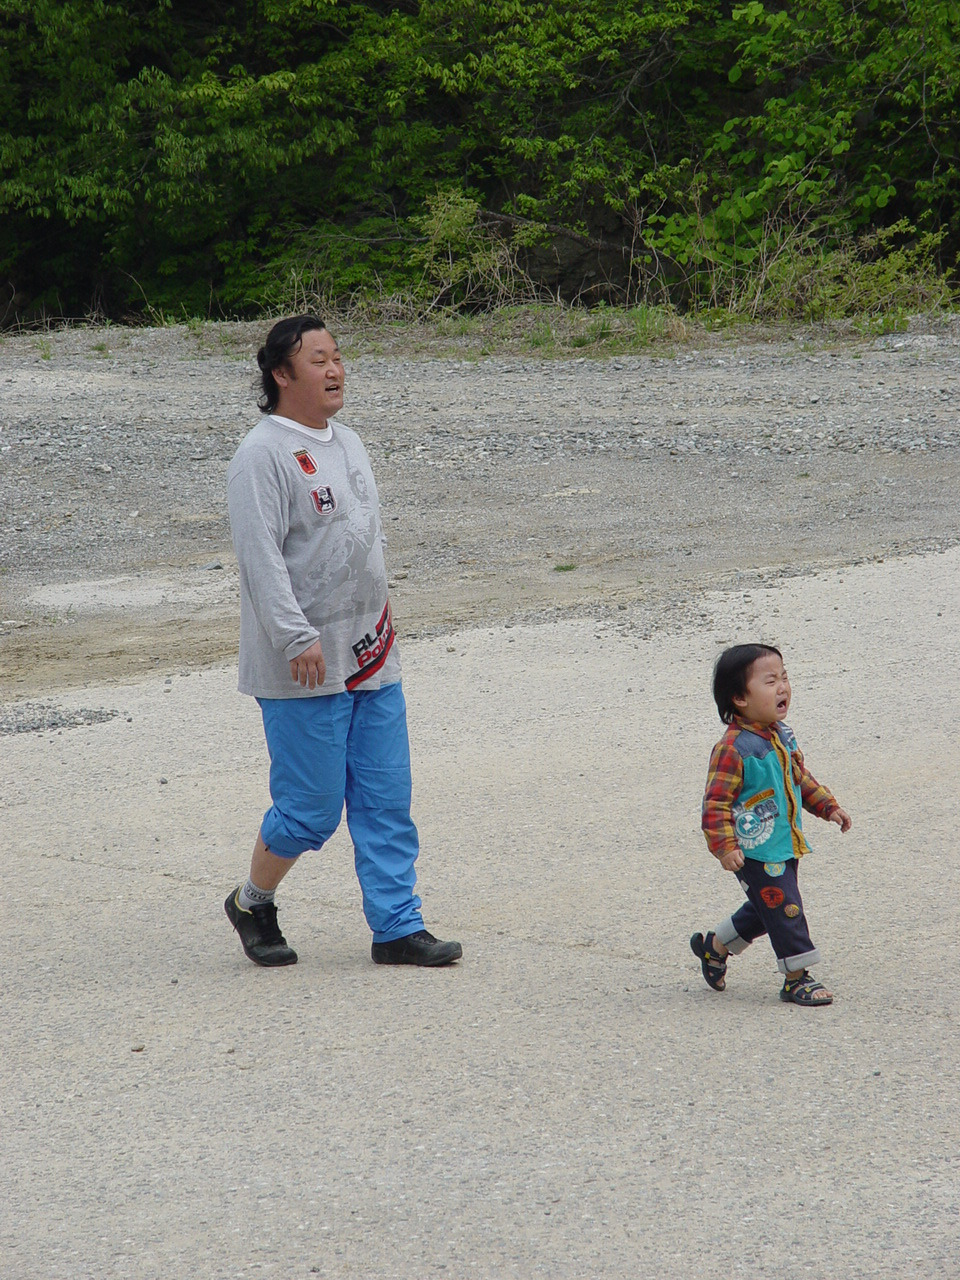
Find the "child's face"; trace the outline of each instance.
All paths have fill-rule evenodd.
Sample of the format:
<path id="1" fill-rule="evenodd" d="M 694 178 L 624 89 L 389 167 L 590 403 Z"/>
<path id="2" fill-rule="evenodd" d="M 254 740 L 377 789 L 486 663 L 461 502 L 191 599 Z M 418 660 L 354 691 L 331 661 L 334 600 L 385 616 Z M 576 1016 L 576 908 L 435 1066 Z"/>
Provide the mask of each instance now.
<path id="1" fill-rule="evenodd" d="M 773 653 L 768 653 L 755 660 L 748 671 L 744 696 L 734 696 L 732 700 L 739 716 L 745 720 L 769 726 L 786 718 L 791 699 L 791 688 L 782 658 Z"/>

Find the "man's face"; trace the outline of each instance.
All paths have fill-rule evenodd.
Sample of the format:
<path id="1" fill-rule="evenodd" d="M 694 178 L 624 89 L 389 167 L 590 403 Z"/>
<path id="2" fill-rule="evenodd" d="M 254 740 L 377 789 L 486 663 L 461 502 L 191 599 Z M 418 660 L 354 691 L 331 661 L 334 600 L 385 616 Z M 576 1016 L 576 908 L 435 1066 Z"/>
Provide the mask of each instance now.
<path id="1" fill-rule="evenodd" d="M 323 429 L 331 418 L 343 407 L 344 370 L 340 353 L 333 335 L 327 329 L 315 329 L 303 333 L 300 347 L 294 352 L 284 366 L 272 372 L 280 392 L 276 413 L 313 428 Z"/>

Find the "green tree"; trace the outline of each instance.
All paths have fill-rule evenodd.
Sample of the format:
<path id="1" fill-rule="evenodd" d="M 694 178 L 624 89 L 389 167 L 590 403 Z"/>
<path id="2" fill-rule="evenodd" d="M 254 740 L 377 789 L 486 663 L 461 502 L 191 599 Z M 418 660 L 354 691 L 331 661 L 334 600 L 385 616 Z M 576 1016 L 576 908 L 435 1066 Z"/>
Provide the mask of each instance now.
<path id="1" fill-rule="evenodd" d="M 960 241 L 957 141 L 960 17 L 956 0 L 807 0 L 802 4 L 692 0 L 216 0 L 204 7 L 173 0 L 0 0 L 0 270 L 21 309 L 237 313 L 288 301 L 293 282 L 307 272 L 316 291 L 334 295 L 362 290 L 415 291 L 444 226 L 445 279 L 464 282 L 461 299 L 488 296 L 476 284 L 483 263 L 500 263 L 493 231 L 518 248 L 527 270 L 574 295 L 621 297 L 655 288 L 679 301 L 729 303 L 775 279 L 784 253 L 824 252 L 886 227 L 917 227 L 931 252 L 954 253 Z M 887 253 L 891 238 L 875 235 L 869 253 Z"/>
<path id="2" fill-rule="evenodd" d="M 112 4 L 102 0 L 0 0 L 4 127 L 0 134 L 0 208 L 6 216 L 0 244 L 0 266 L 15 282 L 26 271 L 26 289 L 50 306 L 93 303 L 106 292 L 105 306 L 134 305 L 140 299 L 193 312 L 217 303 L 234 308 L 251 299 L 259 267 L 299 210 L 313 212 L 323 195 L 308 189 L 330 160 L 356 141 L 356 127 L 347 104 L 353 87 L 337 75 L 352 68 L 341 56 L 366 12 L 359 6 L 338 7 L 335 0 L 275 0 L 207 6 L 199 17 L 195 6 L 164 0 Z"/>

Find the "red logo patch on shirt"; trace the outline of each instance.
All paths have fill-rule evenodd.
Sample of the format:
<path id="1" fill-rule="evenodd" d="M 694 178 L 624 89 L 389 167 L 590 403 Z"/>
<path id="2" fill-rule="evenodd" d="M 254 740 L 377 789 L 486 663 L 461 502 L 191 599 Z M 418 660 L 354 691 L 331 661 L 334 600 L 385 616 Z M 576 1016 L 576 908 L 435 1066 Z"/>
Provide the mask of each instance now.
<path id="1" fill-rule="evenodd" d="M 329 486 L 321 486 L 316 489 L 311 491 L 310 495 L 319 514 L 324 515 L 329 514 L 335 511 L 337 505 L 335 496 Z"/>
<path id="2" fill-rule="evenodd" d="M 317 472 L 317 465 L 314 459 L 307 449 L 294 451 L 294 457 L 303 473 L 308 476 L 314 476 Z"/>

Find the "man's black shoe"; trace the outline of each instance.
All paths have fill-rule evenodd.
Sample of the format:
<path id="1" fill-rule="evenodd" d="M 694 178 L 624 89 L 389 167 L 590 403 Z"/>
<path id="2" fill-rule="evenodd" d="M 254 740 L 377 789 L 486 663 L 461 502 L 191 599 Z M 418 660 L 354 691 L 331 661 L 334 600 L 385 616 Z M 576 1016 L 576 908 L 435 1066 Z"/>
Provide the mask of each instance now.
<path id="1" fill-rule="evenodd" d="M 458 941 L 441 942 L 426 930 L 422 930 L 386 943 L 373 943 L 371 951 L 373 961 L 378 964 L 400 965 L 404 964 L 431 967 L 438 967 L 452 963 L 462 958 L 462 947 Z"/>
<path id="2" fill-rule="evenodd" d="M 272 903 L 253 907 L 250 911 L 241 908 L 237 900 L 240 886 L 226 898 L 224 908 L 227 916 L 238 933 L 245 953 L 254 963 L 266 967 L 284 966 L 297 963 L 297 953 L 288 946 L 278 926 L 276 905 Z"/>

